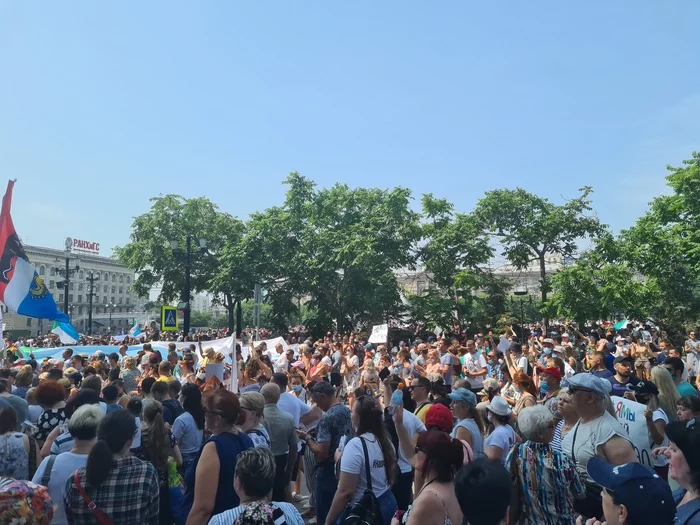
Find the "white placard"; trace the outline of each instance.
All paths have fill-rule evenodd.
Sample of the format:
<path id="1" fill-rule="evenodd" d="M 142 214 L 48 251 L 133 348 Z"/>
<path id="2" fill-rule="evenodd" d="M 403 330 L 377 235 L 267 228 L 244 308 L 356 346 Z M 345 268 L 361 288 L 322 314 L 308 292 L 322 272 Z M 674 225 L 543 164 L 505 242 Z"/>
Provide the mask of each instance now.
<path id="1" fill-rule="evenodd" d="M 368 340 L 369 343 L 376 344 L 386 344 L 388 335 L 388 324 L 382 324 L 373 326 L 371 335 Z"/>
<path id="2" fill-rule="evenodd" d="M 210 378 L 216 376 L 223 384 L 224 372 L 224 363 L 218 364 L 206 364 L 206 380 L 208 381 Z"/>
<path id="3" fill-rule="evenodd" d="M 619 396 L 611 396 L 614 411 L 617 418 L 627 432 L 636 452 L 639 462 L 649 467 L 653 467 L 651 459 L 651 442 L 645 416 L 646 406 Z"/>
<path id="4" fill-rule="evenodd" d="M 502 336 L 498 344 L 497 349 L 504 354 L 508 351 L 509 348 L 511 343 L 510 342 L 506 337 Z"/>

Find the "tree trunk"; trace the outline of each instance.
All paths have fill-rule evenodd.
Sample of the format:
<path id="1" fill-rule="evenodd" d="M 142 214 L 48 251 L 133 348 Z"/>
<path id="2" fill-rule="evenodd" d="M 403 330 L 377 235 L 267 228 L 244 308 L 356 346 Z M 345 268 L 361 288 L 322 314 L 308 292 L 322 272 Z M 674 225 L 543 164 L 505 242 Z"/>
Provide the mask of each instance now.
<path id="1" fill-rule="evenodd" d="M 231 336 L 234 332 L 234 313 L 235 303 L 232 296 L 230 294 L 226 294 L 226 302 L 225 306 L 227 310 L 228 320 L 228 332 Z"/>

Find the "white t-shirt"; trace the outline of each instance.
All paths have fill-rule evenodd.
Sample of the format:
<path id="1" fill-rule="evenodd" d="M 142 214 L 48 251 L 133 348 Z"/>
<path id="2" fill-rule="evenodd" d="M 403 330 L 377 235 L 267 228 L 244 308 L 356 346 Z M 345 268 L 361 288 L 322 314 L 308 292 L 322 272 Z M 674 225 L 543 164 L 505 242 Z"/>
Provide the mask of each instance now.
<path id="1" fill-rule="evenodd" d="M 492 446 L 501 448 L 504 451 L 500 461 L 505 464 L 506 457 L 516 442 L 517 441 L 515 432 L 510 425 L 502 425 L 495 428 L 493 432 L 485 439 L 484 444 L 485 449 Z"/>
<path id="2" fill-rule="evenodd" d="M 279 355 L 273 365 L 274 373 L 287 373 L 289 363 L 287 358 L 284 353 Z"/>
<path id="3" fill-rule="evenodd" d="M 474 354 L 468 353 L 464 355 L 463 362 L 464 367 L 463 371 L 467 371 L 471 373 L 478 373 L 487 368 L 487 364 L 483 354 L 477 353 Z M 483 382 L 487 375 L 486 374 L 477 377 L 465 376 L 471 384 L 472 389 L 482 388 Z"/>
<path id="4" fill-rule="evenodd" d="M 514 364 L 516 368 L 524 372 L 527 372 L 528 366 L 528 360 L 526 356 L 522 356 L 516 359 Z"/>
<path id="5" fill-rule="evenodd" d="M 355 504 L 362 496 L 367 488 L 367 480 L 366 473 L 365 458 L 362 445 L 359 437 L 355 437 L 348 441 L 344 448 L 340 468 L 341 472 L 359 475 L 358 481 L 355 493 L 349 504 Z M 384 464 L 384 457 L 382 453 L 381 447 L 376 437 L 372 433 L 367 433 L 362 436 L 365 441 L 368 451 L 372 489 L 373 493 L 378 498 L 390 489 L 387 479 Z"/>
<path id="6" fill-rule="evenodd" d="M 663 420 L 668 426 L 669 420 L 664 410 L 659 408 L 653 412 L 652 416 L 652 420 L 655 424 L 656 421 Z M 652 453 L 652 462 L 655 467 L 662 467 L 668 465 L 669 462 L 667 457 L 663 454 L 660 454 L 655 458 Z M 668 436 L 664 433 L 664 438 L 661 445 L 657 445 L 652 442 L 650 437 L 651 451 L 655 450 L 655 449 L 669 446 L 669 440 Z"/>
<path id="7" fill-rule="evenodd" d="M 358 356 L 354 355 L 347 360 L 352 366 L 352 369 L 348 368 L 345 375 L 345 382 L 346 390 L 351 393 L 354 390 L 359 387 L 360 381 L 359 360 Z"/>
<path id="8" fill-rule="evenodd" d="M 289 392 L 283 392 L 280 397 L 277 406 L 280 410 L 292 416 L 294 422 L 294 426 L 298 428 L 300 427 L 300 418 L 310 412 L 311 412 L 311 407 Z M 302 442 L 298 441 L 297 446 L 299 452 L 301 449 Z"/>
<path id="9" fill-rule="evenodd" d="M 587 463 L 592 457 L 596 456 L 599 448 L 615 436 L 619 436 L 629 441 L 629 437 L 624 428 L 615 417 L 605 411 L 600 417 L 589 423 L 577 423 L 567 434 L 562 441 L 561 450 L 575 461 L 577 470 L 584 480 L 592 481 L 587 472 Z"/>
<path id="10" fill-rule="evenodd" d="M 48 485 L 48 491 L 52 502 L 54 502 L 54 515 L 51 525 L 66 525 L 68 524 L 63 503 L 64 499 L 66 484 L 67 480 L 73 475 L 74 471 L 82 467 L 86 466 L 88 455 L 77 454 L 70 452 L 64 452 L 55 457 Z M 49 457 L 43 459 L 36 472 L 32 480 L 33 483 L 42 485 L 42 477 L 49 461 Z"/>
<path id="11" fill-rule="evenodd" d="M 422 421 L 417 416 L 405 409 L 403 409 L 403 419 L 404 425 L 407 430 L 411 440 L 415 440 L 415 437 L 420 433 L 426 431 L 426 427 Z M 399 447 L 397 460 L 401 473 L 406 473 L 411 472 L 412 468 L 401 447 Z"/>

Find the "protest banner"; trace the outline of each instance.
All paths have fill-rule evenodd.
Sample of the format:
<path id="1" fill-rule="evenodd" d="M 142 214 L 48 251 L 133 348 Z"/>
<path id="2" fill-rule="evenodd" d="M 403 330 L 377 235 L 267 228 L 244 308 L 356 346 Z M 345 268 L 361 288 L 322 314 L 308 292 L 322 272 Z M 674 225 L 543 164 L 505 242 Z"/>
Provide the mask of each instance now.
<path id="1" fill-rule="evenodd" d="M 611 396 L 614 411 L 617 418 L 627 432 L 637 455 L 639 462 L 649 467 L 653 467 L 651 459 L 651 444 L 645 416 L 646 406 L 622 397 Z"/>
<path id="2" fill-rule="evenodd" d="M 373 326 L 371 335 L 368 340 L 369 343 L 376 344 L 386 344 L 388 336 L 388 324 L 382 324 Z"/>

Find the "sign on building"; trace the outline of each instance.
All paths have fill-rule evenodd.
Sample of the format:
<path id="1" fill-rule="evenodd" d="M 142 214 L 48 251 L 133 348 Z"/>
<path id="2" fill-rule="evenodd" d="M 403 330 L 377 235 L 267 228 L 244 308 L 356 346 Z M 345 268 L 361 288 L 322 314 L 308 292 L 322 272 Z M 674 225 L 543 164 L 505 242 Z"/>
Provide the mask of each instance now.
<path id="1" fill-rule="evenodd" d="M 71 251 L 74 253 L 78 253 L 94 255 L 99 255 L 100 244 L 96 242 L 83 240 L 79 239 L 72 239 Z"/>
<path id="2" fill-rule="evenodd" d="M 172 306 L 162 306 L 161 315 L 161 331 L 178 331 L 178 315 L 177 308 Z"/>

